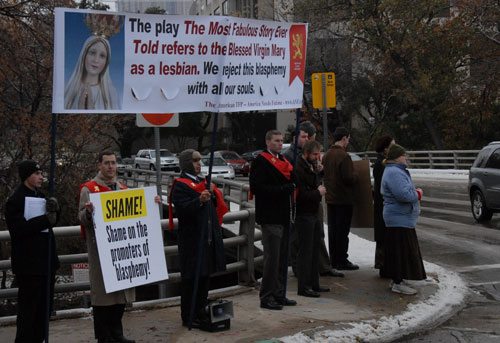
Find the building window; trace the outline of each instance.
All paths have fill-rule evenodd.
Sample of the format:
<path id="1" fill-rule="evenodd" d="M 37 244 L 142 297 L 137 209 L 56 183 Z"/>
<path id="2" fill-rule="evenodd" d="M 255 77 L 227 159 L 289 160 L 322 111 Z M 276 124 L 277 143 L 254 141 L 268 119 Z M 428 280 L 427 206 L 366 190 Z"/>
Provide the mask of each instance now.
<path id="1" fill-rule="evenodd" d="M 222 15 L 228 15 L 228 1 L 226 0 L 222 3 Z"/>

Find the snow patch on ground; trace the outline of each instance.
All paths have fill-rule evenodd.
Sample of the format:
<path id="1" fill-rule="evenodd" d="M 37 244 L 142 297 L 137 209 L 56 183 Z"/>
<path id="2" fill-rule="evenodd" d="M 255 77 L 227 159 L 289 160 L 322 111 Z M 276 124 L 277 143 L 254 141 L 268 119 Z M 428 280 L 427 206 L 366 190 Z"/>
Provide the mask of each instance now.
<path id="1" fill-rule="evenodd" d="M 448 180 L 468 180 L 469 174 L 469 170 L 449 169 L 408 169 L 413 179 L 414 178 L 429 178 L 439 180 L 445 179 Z"/>
<path id="2" fill-rule="evenodd" d="M 436 325 L 439 318 L 443 318 L 452 313 L 456 307 L 462 304 L 467 293 L 467 286 L 463 279 L 456 273 L 445 269 L 433 263 L 425 262 L 425 268 L 428 273 L 437 275 L 437 280 L 430 279 L 412 283 L 417 289 L 419 284 L 433 282 L 437 284 L 437 290 L 433 295 L 422 301 L 409 304 L 406 311 L 398 315 L 382 317 L 376 320 L 367 320 L 359 322 L 348 322 L 346 328 L 337 330 L 326 330 L 316 333 L 313 338 L 307 336 L 302 333 L 280 338 L 279 340 L 286 343 L 331 342 L 364 342 L 391 341 L 423 327 L 430 327 Z M 359 264 L 361 268 L 372 266 L 375 247 L 375 243 L 364 239 L 351 233 L 349 237 L 349 248 L 353 263 Z"/>

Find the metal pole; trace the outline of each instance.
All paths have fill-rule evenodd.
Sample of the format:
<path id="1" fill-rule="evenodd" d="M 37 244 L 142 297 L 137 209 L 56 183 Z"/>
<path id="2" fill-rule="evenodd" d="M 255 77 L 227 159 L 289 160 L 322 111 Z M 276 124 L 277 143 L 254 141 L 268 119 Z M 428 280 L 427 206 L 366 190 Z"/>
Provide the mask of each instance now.
<path id="1" fill-rule="evenodd" d="M 52 279 L 51 260 L 52 240 L 51 238 L 53 234 L 52 229 L 50 229 L 49 232 L 47 247 L 48 251 L 47 268 L 46 298 L 45 328 L 45 342 L 48 343 L 49 341 L 49 323 L 51 311 L 51 291 L 50 293 Z M 56 164 L 55 157 L 56 145 L 57 123 L 57 114 L 52 112 L 51 129 L 51 161 L 50 165 L 49 188 L 49 195 L 54 197 L 55 193 L 55 180 Z"/>
<path id="2" fill-rule="evenodd" d="M 54 196 L 55 190 L 55 179 L 56 163 L 55 159 L 56 143 L 57 120 L 57 114 L 53 113 L 52 115 L 51 126 L 51 148 L 50 152 L 51 156 L 49 181 L 49 194 L 50 196 Z"/>
<path id="3" fill-rule="evenodd" d="M 283 286 L 285 297 L 286 299 L 286 294 L 288 274 L 288 259 L 290 247 L 291 235 L 292 231 L 297 229 L 293 222 L 293 218 L 295 214 L 295 201 L 292 193 L 290 196 L 290 222 L 288 227 L 283 228 L 288 231 L 287 233 L 287 251 L 284 259 L 282 268 L 283 276 Z M 297 164 L 298 152 L 298 137 L 300 133 L 299 124 L 300 123 L 301 109 L 297 108 L 296 111 L 296 116 L 295 139 L 293 153 L 293 163 L 294 169 Z"/>
<path id="4" fill-rule="evenodd" d="M 326 89 L 326 77 L 325 73 L 321 73 L 322 79 L 322 88 L 323 110 L 323 139 L 324 153 L 325 151 L 325 154 L 329 147 L 328 132 L 327 108 Z"/>
<path id="5" fill-rule="evenodd" d="M 196 261 L 196 266 L 194 278 L 193 291 L 190 307 L 188 329 L 192 330 L 192 323 L 194 319 L 194 313 L 196 306 L 196 302 L 198 290 L 198 284 L 201 272 L 201 264 L 204 253 L 205 241 L 206 234 L 208 234 L 210 239 L 212 222 L 217 219 L 212 217 L 211 201 L 209 201 L 205 207 L 204 205 L 204 218 L 203 223 L 204 227 L 200 236 L 198 244 L 198 250 L 196 253 L 197 258 Z M 211 178 L 214 154 L 217 134 L 218 116 L 218 112 L 214 112 L 213 125 L 211 140 L 210 154 L 209 165 L 209 171 L 206 180 L 207 189 L 210 190 Z"/>
<path id="6" fill-rule="evenodd" d="M 157 193 L 161 198 L 162 196 L 161 173 L 161 167 L 160 144 L 160 134 L 159 127 L 154 127 L 155 152 L 156 159 L 155 163 L 156 167 L 156 183 Z M 167 296 L 166 287 L 166 283 L 159 283 L 158 286 L 159 298 L 166 298 Z M 159 205 L 160 218 L 163 218 L 163 206 L 161 202 Z M 163 229 L 162 231 L 162 238 L 163 236 Z"/>

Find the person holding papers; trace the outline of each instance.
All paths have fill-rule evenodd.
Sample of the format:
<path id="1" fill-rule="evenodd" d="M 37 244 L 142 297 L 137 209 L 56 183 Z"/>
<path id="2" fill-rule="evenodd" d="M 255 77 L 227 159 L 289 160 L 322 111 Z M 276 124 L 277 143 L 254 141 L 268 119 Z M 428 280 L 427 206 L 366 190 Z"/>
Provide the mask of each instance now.
<path id="1" fill-rule="evenodd" d="M 15 342 L 42 342 L 46 335 L 45 325 L 52 308 L 55 277 L 55 272 L 59 267 L 59 262 L 56 252 L 55 238 L 52 229 L 58 218 L 59 207 L 56 198 L 45 199 L 44 194 L 40 190 L 43 180 L 43 175 L 39 164 L 32 160 L 25 160 L 18 164 L 18 169 L 21 183 L 7 201 L 5 208 L 5 216 L 12 243 L 12 254 L 11 258 L 12 270 L 18 282 L 17 329 Z"/>
<path id="2" fill-rule="evenodd" d="M 109 151 L 104 151 L 99 154 L 98 161 L 98 166 L 99 172 L 92 180 L 88 181 L 81 185 L 78 217 L 87 243 L 90 282 L 91 290 L 91 304 L 93 308 L 94 326 L 95 337 L 99 343 L 108 342 L 117 342 L 130 343 L 135 341 L 127 339 L 123 335 L 122 319 L 126 303 L 132 303 L 135 299 L 135 289 L 133 288 L 114 292 L 107 294 L 105 290 L 103 277 L 98 253 L 93 221 L 92 215 L 94 208 L 90 201 L 89 193 L 95 193 L 126 189 L 127 186 L 117 181 L 117 164 L 115 152 Z"/>

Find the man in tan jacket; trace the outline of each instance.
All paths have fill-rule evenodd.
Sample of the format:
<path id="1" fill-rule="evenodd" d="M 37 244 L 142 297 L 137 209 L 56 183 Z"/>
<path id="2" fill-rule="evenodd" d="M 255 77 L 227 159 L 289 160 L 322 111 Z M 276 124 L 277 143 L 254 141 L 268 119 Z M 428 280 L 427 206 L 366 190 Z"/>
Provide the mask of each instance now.
<path id="1" fill-rule="evenodd" d="M 323 158 L 324 174 L 324 182 L 326 189 L 326 198 L 328 217 L 328 227 L 330 258 L 333 268 L 340 270 L 355 270 L 360 268 L 348 260 L 348 247 L 349 241 L 348 237 L 350 230 L 354 199 L 353 196 L 353 187 L 357 180 L 357 176 L 354 171 L 352 160 L 346 150 L 349 143 L 350 137 L 349 131 L 344 127 L 337 127 L 333 135 L 335 144 L 328 151 Z"/>
<path id="2" fill-rule="evenodd" d="M 126 303 L 132 303 L 135 299 L 135 289 L 131 288 L 110 293 L 105 292 L 104 282 L 97 247 L 96 238 L 92 216 L 94 208 L 89 198 L 90 193 L 94 193 L 118 190 L 128 188 L 116 180 L 117 171 L 117 164 L 115 152 L 109 151 L 104 151 L 99 154 L 98 161 L 98 174 L 92 180 L 88 181 L 81 185 L 79 208 L 79 220 L 82 226 L 83 232 L 86 237 L 88 256 L 91 291 L 91 304 L 93 308 L 95 338 L 101 343 L 106 342 L 113 342 L 132 343 L 136 341 L 124 338 L 123 334 L 122 319 Z"/>

